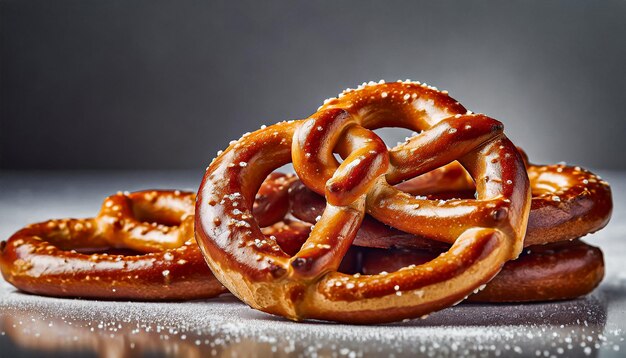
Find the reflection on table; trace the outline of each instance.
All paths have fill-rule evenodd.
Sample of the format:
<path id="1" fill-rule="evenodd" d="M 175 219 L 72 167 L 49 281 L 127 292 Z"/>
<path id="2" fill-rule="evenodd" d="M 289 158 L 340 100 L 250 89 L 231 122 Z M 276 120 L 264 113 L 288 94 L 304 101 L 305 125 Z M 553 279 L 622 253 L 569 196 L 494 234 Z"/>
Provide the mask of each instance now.
<path id="1" fill-rule="evenodd" d="M 606 332 L 607 300 L 602 291 L 581 299 L 563 302 L 517 305 L 501 304 L 497 305 L 465 304 L 436 313 L 425 319 L 380 326 L 352 326 L 321 322 L 294 323 L 252 310 L 229 295 L 212 300 L 182 303 L 100 302 L 37 297 L 17 292 L 5 284 L 2 293 L 0 320 L 1 341 L 7 352 L 19 351 L 31 355 L 56 352 L 62 354 L 108 357 L 147 355 L 196 357 L 207 356 L 266 356 L 272 354 L 286 355 L 290 353 L 312 356 L 329 356 L 333 355 L 358 356 L 434 354 L 439 355 L 468 354 L 511 355 L 571 355 L 597 356 L 599 352 L 617 352 L 624 340 L 622 331 Z"/>

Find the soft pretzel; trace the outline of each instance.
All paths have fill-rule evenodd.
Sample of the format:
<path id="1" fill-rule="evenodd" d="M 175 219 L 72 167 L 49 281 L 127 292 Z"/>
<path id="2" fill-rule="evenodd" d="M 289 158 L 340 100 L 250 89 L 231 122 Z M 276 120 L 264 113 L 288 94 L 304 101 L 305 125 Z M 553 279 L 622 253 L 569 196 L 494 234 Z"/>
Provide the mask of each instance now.
<path id="1" fill-rule="evenodd" d="M 509 261 L 483 291 L 469 297 L 470 301 L 494 302 L 511 301 L 540 301 L 573 298 L 590 292 L 602 279 L 603 262 L 600 250 L 577 241 L 570 245 L 567 236 L 559 238 L 566 243 L 528 247 L 516 261 Z M 323 211 L 325 203 L 321 197 L 308 189 L 292 175 L 272 173 L 263 183 L 256 197 L 253 211 L 255 216 L 268 225 L 261 230 L 267 236 L 273 236 L 284 251 L 291 255 L 297 253 L 310 231 L 311 224 L 285 217 L 289 205 L 294 215 L 314 223 L 314 217 Z M 378 241 L 379 246 L 387 247 L 391 241 L 413 240 L 411 250 L 401 249 L 382 250 L 353 247 L 343 260 L 339 272 L 369 274 L 395 270 L 402 267 L 429 261 L 447 249 L 448 245 L 425 239 L 390 228 L 367 216 L 361 226 L 354 241 L 355 245 L 367 246 Z M 110 246 L 111 234 L 104 241 L 105 234 L 95 235 L 95 229 L 59 235 L 54 233 L 53 227 L 78 228 L 94 228 L 95 219 L 71 219 L 31 225 L 30 233 L 40 232 L 39 238 L 56 237 L 56 249 L 47 255 L 41 252 L 37 256 L 49 263 L 57 260 L 58 255 L 65 255 L 63 250 L 72 247 L 82 251 L 100 249 Z M 100 288 L 86 296 L 86 284 L 71 279 L 73 267 L 63 265 L 68 275 L 64 284 L 50 286 L 45 276 L 13 277 L 13 282 L 24 291 L 56 296 L 99 298 L 124 298 L 121 291 L 112 291 L 110 280 L 100 278 L 92 283 Z M 177 192 L 161 192 L 148 191 L 128 195 L 127 199 L 132 199 L 132 212 L 138 212 L 141 219 L 153 218 L 172 225 L 190 209 L 189 202 L 180 200 L 177 214 L 164 193 L 172 195 Z M 448 166 L 443 170 L 438 170 L 410 181 L 407 190 L 418 190 L 423 194 L 431 188 L 431 197 L 459 197 L 474 195 L 455 183 L 464 171 L 460 166 Z M 31 256 L 19 258 L 15 252 L 31 245 L 53 247 L 51 242 L 32 239 L 31 235 L 16 235 L 9 241 L 15 245 L 1 256 L 7 263 L 23 260 L 25 265 L 42 266 Z M 203 275 L 203 279 L 216 282 L 200 255 L 197 245 L 188 245 L 184 253 L 195 259 L 177 262 Z M 189 295 L 186 289 L 180 287 L 178 299 L 195 298 L 210 298 L 227 290 L 207 290 L 197 296 Z M 152 255 L 153 266 L 163 266 L 172 261 L 170 255 Z M 145 295 L 134 299 L 156 299 L 141 287 L 140 277 L 145 279 L 145 271 L 139 271 L 136 275 L 137 290 L 145 291 Z M 108 255 L 124 253 L 134 255 L 139 253 L 107 249 Z M 568 212 L 570 220 L 562 225 L 569 225 L 580 219 Z M 531 189 L 535 194 L 539 192 L 536 181 L 531 181 Z M 108 199 L 104 207 L 111 208 L 114 200 Z M 591 200 L 603 200 L 604 196 L 592 195 Z M 181 193 L 182 197 L 193 196 L 188 193 Z M 287 201 L 287 188 L 291 197 Z M 577 232 L 580 237 L 588 233 Z M 130 204 L 123 199 L 123 206 Z M 127 259 L 116 255 L 116 259 Z M 530 218 L 537 217 L 531 212 Z M 459 191 L 450 192 L 451 188 Z"/>
<path id="2" fill-rule="evenodd" d="M 199 190 L 196 205 L 196 238 L 214 274 L 231 292 L 254 308 L 296 320 L 308 318 L 360 323 L 392 321 L 420 316 L 456 303 L 493 278 L 505 262 L 518 256 L 522 248 L 530 205 L 530 188 L 523 161 L 514 146 L 502 133 L 502 124 L 483 115 L 472 115 L 446 94 L 418 83 L 370 84 L 342 93 L 339 98 L 331 99 L 308 119 L 280 123 L 246 135 L 232 144 L 211 163 L 206 172 Z M 251 211 L 256 191 L 268 173 L 290 161 L 302 181 L 313 190 L 326 196 L 328 204 L 300 251 L 292 257 L 283 251 L 274 239 L 259 244 L 263 234 Z M 426 264 L 402 269 L 386 275 L 355 276 L 343 274 L 336 271 L 354 238 L 366 211 L 382 222 L 415 234 L 424 234 L 453 244 L 449 251 Z M 477 200 L 431 201 L 400 192 L 391 185 L 447 164 L 455 159 L 459 160 L 477 182 Z M 383 142 L 370 130 L 385 126 L 397 126 L 423 132 L 406 143 L 388 151 Z M 333 156 L 335 150 L 345 159 L 340 165 Z"/>
<path id="3" fill-rule="evenodd" d="M 604 275 L 604 262 L 601 250 L 577 240 L 528 246 L 519 258 L 506 263 L 503 268 L 483 289 L 468 297 L 469 302 L 520 302 L 543 301 L 571 299 L 591 292 L 601 281 Z M 359 266 L 352 269 L 365 274 L 375 274 L 429 261 L 438 256 L 441 252 L 434 250 L 384 249 L 361 248 L 354 247 Z"/>
<path id="4" fill-rule="evenodd" d="M 608 183 L 589 171 L 576 166 L 567 166 L 563 164 L 549 165 L 528 164 L 527 169 L 532 191 L 532 200 L 524 246 L 528 246 L 575 239 L 601 229 L 607 224 L 611 216 L 612 208 L 611 190 Z M 413 195 L 423 196 L 435 200 L 448 200 L 452 198 L 470 198 L 474 196 L 475 186 L 461 165 L 457 161 L 426 174 L 399 184 L 397 188 Z M 385 248 L 441 249 L 446 247 L 432 241 L 427 235 L 414 235 L 382 224 L 370 218 L 366 218 L 354 242 L 358 246 Z M 308 189 L 303 183 L 295 181 L 290 188 L 291 214 L 303 221 L 314 223 L 316 216 L 323 211 L 326 204 L 323 197 Z"/>
<path id="5" fill-rule="evenodd" d="M 77 297 L 109 299 L 167 300 L 192 299 L 213 296 L 224 292 L 224 288 L 211 274 L 193 239 L 193 210 L 194 194 L 177 191 L 145 191 L 132 193 L 119 193 L 106 198 L 101 212 L 96 218 L 52 220 L 30 225 L 14 234 L 8 241 L 1 243 L 0 268 L 5 280 L 24 291 L 37 294 L 61 297 Z"/>
<path id="6" fill-rule="evenodd" d="M 577 297 L 591 292 L 602 280 L 604 268 L 601 250 L 577 241 L 569 241 L 601 229 L 609 221 L 612 208 L 611 191 L 607 183 L 594 174 L 579 167 L 571 167 L 563 164 L 543 166 L 527 164 L 533 196 L 525 242 L 527 249 L 519 259 L 507 262 L 500 273 L 478 294 L 470 296 L 469 301 L 504 302 L 542 301 Z M 403 267 L 432 260 L 447 249 L 447 245 L 389 227 L 370 217 L 366 217 L 354 241 L 354 245 L 376 248 L 388 248 L 392 250 L 361 249 L 355 248 L 360 266 L 353 269 L 364 274 L 374 274 L 383 271 L 393 271 Z M 400 184 L 398 188 L 416 195 L 425 195 L 431 199 L 471 198 L 476 188 L 461 165 L 456 162 Z M 290 188 L 291 214 L 302 220 L 313 223 L 316 215 L 324 210 L 326 204 L 323 198 L 306 187 L 299 181 L 295 181 Z"/>

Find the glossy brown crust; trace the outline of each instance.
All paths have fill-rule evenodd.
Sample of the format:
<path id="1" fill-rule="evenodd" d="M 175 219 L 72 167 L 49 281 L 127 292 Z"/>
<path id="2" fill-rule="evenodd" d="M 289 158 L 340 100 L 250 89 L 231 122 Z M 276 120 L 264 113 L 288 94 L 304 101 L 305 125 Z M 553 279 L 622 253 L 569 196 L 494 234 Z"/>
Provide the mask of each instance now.
<path id="1" fill-rule="evenodd" d="M 605 226 L 610 219 L 613 207 L 611 190 L 609 184 L 593 173 L 578 166 L 568 166 L 564 164 L 546 165 L 539 165 L 527 163 L 527 172 L 530 180 L 532 193 L 531 210 L 524 245 L 526 246 L 574 239 L 599 230 Z M 440 168 L 431 174 L 438 183 L 437 190 L 432 190 L 433 184 L 419 178 L 402 183 L 402 189 L 415 195 L 440 194 L 462 197 L 475 190 L 473 182 L 467 179 L 467 175 L 458 163 L 452 163 L 444 167 Z"/>
<path id="2" fill-rule="evenodd" d="M 25 292 L 58 297 L 76 297 L 106 299 L 158 300 L 184 300 L 214 296 L 225 292 L 225 288 L 213 277 L 193 239 L 193 210 L 194 194 L 176 191 L 152 191 L 121 193 L 108 197 L 104 202 L 100 213 L 96 218 L 52 220 L 30 225 L 11 236 L 8 241 L 2 243 L 0 258 L 0 269 L 5 280 Z M 116 252 L 133 250 L 122 254 L 110 254 L 105 252 Z"/>
<path id="3" fill-rule="evenodd" d="M 532 246 L 527 249 L 528 253 L 513 261 L 508 262 L 498 276 L 488 284 L 486 288 L 475 295 L 469 297 L 470 301 L 483 302 L 522 302 L 560 300 L 578 297 L 589 293 L 598 286 L 604 276 L 604 263 L 601 249 L 576 241 Z"/>
<path id="4" fill-rule="evenodd" d="M 33 265 L 30 272 L 55 270 L 54 280 L 48 275 L 13 275 L 12 283 L 26 292 L 61 297 L 78 297 L 104 299 L 156 299 L 163 296 L 160 276 L 153 277 L 154 265 L 169 271 L 174 284 L 166 286 L 165 290 L 175 290 L 178 296 L 171 295 L 168 299 L 209 298 L 228 291 L 220 285 L 214 289 L 203 289 L 206 285 L 197 285 L 198 278 L 190 280 L 188 284 L 179 282 L 197 274 L 209 283 L 217 282 L 207 268 L 197 246 L 187 243 L 180 254 L 188 259 L 179 259 L 174 266 L 174 255 L 148 254 L 143 265 L 136 265 L 132 272 L 126 265 L 126 281 L 132 277 L 133 285 L 111 286 L 117 281 L 112 267 L 126 257 L 110 253 L 121 250 L 107 250 L 108 255 L 89 255 L 87 262 L 84 255 L 71 257 L 60 250 L 104 250 L 110 243 L 96 235 L 95 219 L 65 219 L 31 225 L 15 234 L 9 243 L 0 259 L 14 264 L 16 272 L 18 265 Z M 566 236 L 558 238 L 565 243 L 528 247 L 517 260 L 508 262 L 500 273 L 478 294 L 470 296 L 467 300 L 485 302 L 510 302 L 541 301 L 574 298 L 588 293 L 602 280 L 603 264 L 601 250 L 576 241 L 570 242 Z M 308 223 L 284 218 L 289 204 L 292 214 L 304 221 L 315 222 L 315 215 L 323 211 L 325 204 L 323 198 L 308 189 L 292 175 L 273 173 L 264 181 L 256 197 L 253 214 L 268 223 L 280 213 L 283 217 L 262 229 L 264 236 L 272 236 L 286 253 L 294 256 L 306 240 L 311 229 Z M 448 245 L 425 239 L 390 228 L 368 216 L 364 219 L 355 239 L 354 245 L 377 243 L 386 248 L 391 241 L 396 242 L 404 237 L 424 241 L 413 245 L 421 250 L 381 250 L 353 247 L 343 260 L 339 271 L 345 273 L 376 274 L 382 271 L 392 271 L 414 264 L 426 263 L 447 249 Z M 418 189 L 421 194 L 430 189 L 431 197 L 461 197 L 474 195 L 464 193 L 465 186 L 451 184 L 464 174 L 462 167 L 447 166 L 444 170 L 438 170 L 413 180 L 405 190 L 413 191 Z M 128 195 L 133 199 L 134 212 L 142 219 L 148 219 L 147 214 L 153 219 L 173 225 L 187 213 L 187 209 L 175 213 L 175 208 L 164 204 L 164 192 L 174 196 L 177 191 L 163 192 L 147 191 Z M 532 180 L 534 195 L 541 191 Z M 566 188 L 555 188 L 553 192 L 567 192 Z M 40 239 L 46 236 L 52 238 L 49 242 Z M 572 220 L 581 220 L 568 213 Z M 456 192 L 445 191 L 456 187 Z M 47 267 L 41 265 L 42 260 L 47 263 Z M 135 257 L 139 252 L 129 253 Z M 289 199 L 285 200 L 288 188 Z M 578 232 L 582 236 L 588 232 Z M 561 185 L 555 181 L 552 185 Z"/>
<path id="5" fill-rule="evenodd" d="M 289 206 L 289 201 L 288 190 L 290 186 L 297 179 L 296 175 L 279 173 L 275 172 L 270 174 L 263 182 L 256 195 L 253 206 L 253 214 L 261 227 L 267 227 L 284 219 L 287 214 Z"/>
<path id="6" fill-rule="evenodd" d="M 7 242 L 0 257 L 0 268 L 6 281 L 23 291 L 35 294 L 58 297 L 75 297 L 97 299 L 132 300 L 185 300 L 212 297 L 226 292 L 224 287 L 213 277 L 200 252 L 191 241 L 178 248 L 135 256 L 116 254 L 86 254 L 62 250 L 51 244 L 53 240 L 40 234 L 30 234 L 20 233 L 20 236 L 14 236 Z"/>
<path id="7" fill-rule="evenodd" d="M 485 286 L 469 297 L 468 301 L 479 302 L 524 302 L 545 301 L 569 299 L 584 295 L 592 291 L 601 281 L 604 275 L 604 264 L 602 252 L 597 248 L 584 243 L 579 240 L 531 246 L 525 249 L 518 259 L 507 262 L 499 274 Z M 364 274 L 370 275 L 385 271 L 393 271 L 399 268 L 411 265 L 418 265 L 433 259 L 441 253 L 436 251 L 397 249 L 392 250 L 361 248 L 357 249 L 360 265 L 358 269 Z"/>
<path id="8" fill-rule="evenodd" d="M 311 318 L 358 323 L 385 322 L 420 316 L 456 303 L 496 275 L 506 261 L 518 256 L 521 250 L 530 206 L 530 188 L 523 162 L 516 149 L 502 133 L 502 124 L 485 116 L 468 113 L 460 104 L 444 93 L 420 84 L 408 82 L 365 85 L 326 102 L 317 113 L 305 120 L 280 123 L 246 135 L 234 143 L 215 159 L 208 168 L 199 190 L 196 206 L 196 238 L 213 272 L 230 291 L 254 308 L 296 320 Z M 266 175 L 289 161 L 293 162 L 298 177 L 313 190 L 326 196 L 328 204 L 301 250 L 293 257 L 283 251 L 274 239 L 262 245 L 254 244 L 264 234 L 251 214 L 253 196 Z M 384 223 L 415 234 L 423 233 L 453 244 L 449 251 L 429 263 L 388 274 L 363 277 L 342 274 L 336 271 L 356 235 L 366 211 Z M 477 182 L 478 200 L 456 200 L 443 203 L 422 199 L 400 192 L 391 185 L 446 164 L 459 159 Z M 397 126 L 423 132 L 406 143 L 388 151 L 383 142 L 369 129 Z M 333 156 L 334 149 L 345 159 L 340 165 Z M 451 228 L 442 233 L 441 226 Z"/>
<path id="9" fill-rule="evenodd" d="M 577 166 L 555 165 L 539 165 L 529 164 L 527 168 L 533 196 L 524 246 L 528 246 L 575 239 L 602 229 L 610 219 L 612 211 L 612 197 L 609 185 L 595 174 Z M 452 198 L 472 198 L 475 190 L 473 183 L 461 165 L 455 162 L 411 180 L 401 183 L 397 187 L 405 192 L 435 200 L 448 200 Z M 366 216 L 353 244 L 366 247 L 387 248 L 405 248 L 426 249 L 442 247 L 431 240 L 436 238 L 423 235 L 414 235 L 382 224 Z M 296 181 L 290 187 L 290 213 L 301 220 L 313 223 L 316 216 L 324 210 L 326 204 L 324 198 L 306 187 L 303 183 Z"/>
<path id="10" fill-rule="evenodd" d="M 193 219 L 195 194 L 176 190 L 149 190 L 132 193 L 119 193 L 105 199 L 100 213 L 96 218 L 51 220 L 30 225 L 11 236 L 7 242 L 0 243 L 0 270 L 7 281 L 23 291 L 37 294 L 60 297 L 76 297 L 101 299 L 166 300 L 185 300 L 212 297 L 228 291 L 213 276 L 193 238 Z M 310 225 L 283 221 L 288 209 L 288 187 L 295 177 L 275 172 L 265 180 L 256 197 L 254 213 L 260 222 L 272 224 L 262 230 L 273 236 L 288 250 L 292 247 L 297 250 L 307 237 Z"/>

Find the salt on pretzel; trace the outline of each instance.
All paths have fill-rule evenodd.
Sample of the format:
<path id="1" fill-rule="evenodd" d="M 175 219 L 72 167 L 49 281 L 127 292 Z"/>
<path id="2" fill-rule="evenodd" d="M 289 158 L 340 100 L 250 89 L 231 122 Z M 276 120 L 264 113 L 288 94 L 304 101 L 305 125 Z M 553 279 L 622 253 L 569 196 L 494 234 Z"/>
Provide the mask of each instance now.
<path id="1" fill-rule="evenodd" d="M 1 242 L 0 269 L 6 281 L 26 292 L 57 297 L 79 297 L 105 299 L 172 300 L 191 299 L 213 296 L 224 292 L 224 288 L 211 274 L 193 240 L 193 210 L 194 194 L 177 191 L 150 191 L 130 193 L 119 193 L 106 199 L 98 216 L 94 218 L 52 220 L 27 226 L 17 232 L 6 242 Z"/>
<path id="2" fill-rule="evenodd" d="M 468 301 L 477 302 L 531 302 L 572 299 L 589 293 L 598 286 L 604 276 L 604 262 L 601 250 L 576 239 L 577 240 L 530 246 L 525 249 L 520 257 L 505 264 L 503 268 L 483 289 L 468 297 Z M 436 250 L 394 249 L 376 249 L 360 247 L 354 247 L 352 252 L 359 264 L 352 269 L 365 274 L 376 274 L 426 262 L 438 256 L 441 252 Z"/>
<path id="3" fill-rule="evenodd" d="M 445 93 L 416 83 L 370 84 L 342 93 L 339 98 L 331 99 L 308 119 L 280 123 L 246 135 L 232 144 L 211 163 L 206 172 L 199 190 L 196 206 L 196 238 L 210 267 L 219 280 L 235 295 L 254 308 L 296 320 L 310 318 L 357 323 L 386 322 L 421 316 L 456 303 L 493 278 L 505 262 L 518 256 L 521 250 L 530 206 L 530 188 L 523 161 L 514 146 L 502 133 L 502 124 L 485 116 L 471 114 Z M 313 190 L 326 196 L 328 204 L 301 250 L 293 257 L 284 252 L 274 239 L 259 243 L 264 234 L 252 214 L 254 195 L 265 177 L 273 170 L 291 161 L 302 181 Z M 336 272 L 342 259 L 351 245 L 366 211 L 380 221 L 415 234 L 425 234 L 453 244 L 449 251 L 426 264 L 405 268 L 386 275 L 356 276 Z M 461 200 L 439 203 L 402 193 L 391 185 L 449 163 L 458 159 L 477 182 L 477 200 Z M 405 144 L 388 151 L 383 142 L 369 130 L 386 126 L 402 127 L 423 132 Z M 332 155 L 336 150 L 345 160 L 340 165 Z"/>
<path id="4" fill-rule="evenodd" d="M 500 302 L 541 301 L 578 297 L 589 292 L 598 285 L 603 276 L 603 261 L 600 249 L 575 241 L 570 245 L 567 237 L 560 237 L 565 243 L 531 246 L 516 260 L 507 262 L 500 273 L 478 294 L 469 296 L 469 301 Z M 324 199 L 308 189 L 292 175 L 272 173 L 263 183 L 256 197 L 253 213 L 263 222 L 268 225 L 261 230 L 267 236 L 273 236 L 284 251 L 291 255 L 297 253 L 310 232 L 310 224 L 285 217 L 287 206 L 291 206 L 291 211 L 295 216 L 312 223 L 325 206 Z M 401 249 L 378 250 L 353 246 L 343 260 L 339 271 L 346 273 L 374 274 L 428 261 L 448 249 L 447 245 L 425 239 L 393 229 L 371 218 L 365 218 L 354 241 L 355 245 L 388 247 L 392 244 L 402 243 L 402 239 L 411 240 L 411 250 Z M 107 235 L 96 235 L 93 229 L 95 219 L 53 221 L 45 225 L 36 223 L 43 235 L 56 237 L 56 250 L 49 255 L 39 254 L 48 263 L 55 261 L 58 254 L 73 247 L 79 251 L 102 250 L 109 246 L 110 235 L 107 240 L 97 240 Z M 464 172 L 461 166 L 447 166 L 410 181 L 405 189 L 423 193 L 430 192 L 432 198 L 473 196 L 473 190 L 456 185 Z M 149 191 L 150 195 L 145 196 L 141 193 L 128 194 L 132 199 L 133 212 L 139 212 L 138 216 L 145 219 L 150 212 L 153 219 L 173 225 L 187 212 L 168 204 L 161 192 Z M 46 275 L 12 280 L 25 291 L 55 296 L 86 297 L 83 283 L 55 285 L 51 292 L 46 285 Z M 111 280 L 99 278 L 95 284 L 101 285 L 100 291 L 105 294 L 93 292 L 89 298 L 123 298 L 123 291 L 112 297 Z M 204 279 L 215 282 L 202 259 L 178 262 L 206 275 Z M 191 296 L 180 286 L 180 299 L 193 298 L 210 298 L 227 290 L 206 290 L 203 295 Z M 23 250 L 22 245 L 53 246 L 51 242 L 33 241 L 28 239 L 13 242 L 14 251 Z M 57 235 L 49 229 L 56 226 L 67 229 L 76 227 L 81 230 L 68 234 Z M 173 259 L 170 255 L 153 256 L 153 265 L 160 266 Z M 200 259 L 196 244 L 188 246 L 185 253 Z M 32 256 L 25 258 L 24 264 L 42 268 Z M 574 224 L 580 219 L 568 212 L 569 221 L 561 225 Z M 139 279 L 145 273 L 140 271 L 137 275 L 137 290 L 145 291 Z M 596 206 L 595 200 L 604 201 L 606 197 L 595 194 L 590 197 Z M 531 181 L 533 193 L 540 193 L 537 182 Z M 105 208 L 111 208 L 114 201 L 106 200 Z M 589 172 L 587 181 L 599 180 Z M 72 267 L 63 267 L 68 274 L 72 273 Z M 144 299 L 155 299 L 147 295 L 139 298 Z M 583 237 L 587 231 L 575 233 Z M 551 186 L 559 186 L 560 182 L 553 182 Z M 12 263 L 20 259 L 6 259 Z M 567 192 L 567 187 L 556 190 Z M 290 199 L 286 201 L 288 188 Z M 108 249 L 109 255 L 116 251 Z M 122 255 L 115 258 L 125 260 Z M 537 217 L 531 212 L 530 218 Z"/>
<path id="5" fill-rule="evenodd" d="M 600 283 L 604 275 L 604 261 L 600 250 L 577 240 L 573 240 L 599 230 L 608 223 L 612 210 L 611 190 L 608 184 L 595 174 L 576 166 L 527 164 L 533 196 L 524 246 L 528 247 L 520 258 L 506 263 L 500 273 L 480 292 L 469 297 L 469 301 L 490 302 L 522 302 L 570 299 L 589 293 Z M 353 245 L 376 248 L 384 248 L 390 250 L 362 249 L 354 248 L 360 264 L 355 270 L 365 274 L 375 274 L 429 261 L 446 250 L 447 246 L 424 237 L 409 234 L 382 224 L 371 218 L 365 218 Z M 432 199 L 468 198 L 473 197 L 475 190 L 474 184 L 460 164 L 453 163 L 397 185 L 398 189 L 420 196 L 426 196 Z M 300 219 L 312 223 L 316 214 L 324 210 L 325 200 L 299 182 L 294 182 L 290 188 L 291 204 L 291 214 Z"/>
<path id="6" fill-rule="evenodd" d="M 593 173 L 577 166 L 568 166 L 564 164 L 547 165 L 527 164 L 527 170 L 530 180 L 532 195 L 531 209 L 524 243 L 524 247 L 575 239 L 602 229 L 610 219 L 612 211 L 612 196 L 609 184 Z M 472 198 L 475 192 L 475 185 L 464 169 L 457 161 L 397 185 L 398 189 L 420 197 L 427 197 L 434 200 L 448 200 L 452 198 Z M 383 248 L 442 249 L 446 246 L 439 245 L 426 235 L 413 235 L 379 223 L 367 217 L 353 244 L 359 246 Z M 323 211 L 326 204 L 323 197 L 313 192 L 300 182 L 295 181 L 290 188 L 290 213 L 299 219 L 314 224 L 316 216 Z"/>
<path id="7" fill-rule="evenodd" d="M 527 246 L 574 239 L 596 231 L 604 227 L 610 219 L 612 211 L 612 196 L 609 184 L 593 173 L 578 166 L 569 166 L 565 164 L 543 165 L 528 163 L 526 158 L 528 176 L 531 184 L 532 198 L 528 227 L 524 243 Z M 474 192 L 474 183 L 468 178 L 460 164 L 455 162 L 430 173 L 431 178 L 417 178 L 405 182 L 399 185 L 399 189 L 415 195 L 443 194 L 463 196 Z M 428 180 L 437 182 L 437 188 L 434 190 Z"/>

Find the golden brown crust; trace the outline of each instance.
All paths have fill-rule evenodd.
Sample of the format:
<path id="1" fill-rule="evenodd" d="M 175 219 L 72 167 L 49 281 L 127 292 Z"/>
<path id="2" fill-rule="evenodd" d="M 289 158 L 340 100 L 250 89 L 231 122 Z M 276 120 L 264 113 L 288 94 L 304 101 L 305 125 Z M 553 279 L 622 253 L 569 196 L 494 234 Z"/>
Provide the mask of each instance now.
<path id="1" fill-rule="evenodd" d="M 527 169 L 530 180 L 532 195 L 531 209 L 524 243 L 525 247 L 534 245 L 575 239 L 602 229 L 610 220 L 612 209 L 612 200 L 610 186 L 595 174 L 577 166 L 528 164 Z M 455 162 L 436 170 L 399 184 L 398 188 L 413 195 L 433 199 L 472 198 L 475 190 L 473 183 L 461 165 Z M 366 217 L 359 232 L 355 238 L 354 245 L 367 247 L 428 249 L 433 247 L 446 247 L 433 242 L 435 238 L 424 235 L 415 235 L 381 224 L 370 217 Z M 303 221 L 313 223 L 316 215 L 324 210 L 325 200 L 298 181 L 294 181 L 290 189 L 290 213 Z"/>
<path id="2" fill-rule="evenodd" d="M 113 270 L 110 263 L 139 257 L 139 252 L 109 249 L 110 242 L 103 238 L 103 233 L 97 234 L 95 219 L 65 219 L 30 225 L 14 235 L 7 243 L 3 242 L 1 259 L 5 262 L 0 267 L 15 286 L 32 293 L 63 297 L 76 297 L 106 299 L 180 299 L 209 298 L 227 291 L 214 278 L 204 261 L 196 245 L 188 245 L 180 254 L 187 259 L 174 260 L 174 255 L 149 254 L 132 267 L 126 266 L 126 276 L 119 277 L 121 272 Z M 573 298 L 590 292 L 602 280 L 603 262 L 600 250 L 576 240 L 569 242 L 569 235 L 549 238 L 563 243 L 531 246 L 527 248 L 517 260 L 506 263 L 501 272 L 479 294 L 471 295 L 467 300 L 485 302 L 514 302 L 555 300 Z M 292 175 L 273 173 L 264 181 L 256 197 L 253 214 L 261 221 L 273 223 L 261 229 L 265 236 L 272 236 L 286 253 L 294 256 L 306 240 L 310 231 L 310 224 L 325 207 L 324 199 L 307 188 Z M 369 275 L 430 261 L 447 249 L 448 245 L 414 236 L 389 227 L 368 216 L 364 219 L 353 244 L 388 247 L 389 243 L 405 240 L 422 240 L 421 244 L 414 242 L 411 250 L 398 249 L 382 250 L 353 247 L 343 260 L 339 272 Z M 189 210 L 184 199 L 176 206 L 167 205 L 165 192 L 146 191 L 128 195 L 139 221 L 149 219 L 173 226 Z M 455 181 L 459 183 L 465 172 L 460 166 L 448 166 L 443 170 L 436 170 L 409 182 L 405 189 L 423 192 L 430 190 L 430 197 L 468 197 L 474 194 L 472 189 L 465 195 L 466 184 L 453 186 L 457 191 L 447 191 Z M 170 271 L 170 285 L 163 287 L 161 276 L 152 274 L 160 269 Z M 542 190 L 537 181 L 532 180 L 533 202 L 543 200 L 537 197 Z M 70 251 L 106 250 L 108 255 L 83 255 Z M 567 187 L 558 187 L 563 182 L 551 181 L 552 192 L 568 192 Z M 573 213 L 566 212 L 569 221 L 561 224 L 567 226 L 580 219 Z M 566 167 L 556 173 L 568 176 L 571 169 L 584 173 L 583 169 Z M 288 205 L 291 213 L 306 222 L 284 218 Z M 31 264 L 30 274 L 8 274 L 8 271 L 22 271 Z M 537 176 L 532 171 L 545 172 L 542 167 L 532 166 L 531 178 Z M 590 200 L 604 200 L 602 195 L 593 195 Z M 532 218 L 539 215 L 531 212 L 529 226 L 532 227 Z M 584 180 L 595 179 L 589 172 Z M 599 222 L 606 222 L 609 214 L 605 215 Z M 42 275 L 31 274 L 37 271 L 47 273 Z M 545 168 L 560 168 L 564 166 L 548 166 Z M 581 236 L 588 232 L 575 232 Z M 544 180 L 542 187 L 548 186 Z"/>
<path id="3" fill-rule="evenodd" d="M 314 318 L 359 323 L 384 322 L 420 316 L 456 303 L 495 276 L 506 261 L 517 256 L 521 250 L 530 206 L 530 188 L 523 162 L 514 146 L 502 133 L 502 125 L 489 117 L 469 113 L 446 94 L 419 84 L 407 82 L 364 86 L 327 102 L 317 113 L 305 120 L 280 123 L 244 136 L 219 155 L 208 168 L 200 188 L 196 205 L 196 238 L 212 270 L 223 284 L 242 300 L 255 308 L 295 320 Z M 329 203 L 300 251 L 292 257 L 283 251 L 275 240 L 269 240 L 263 245 L 254 244 L 263 233 L 251 214 L 253 195 L 266 175 L 289 161 L 293 162 L 298 177 L 314 191 L 325 195 Z M 431 263 L 391 273 L 389 277 L 352 277 L 336 271 L 353 240 L 366 212 L 385 223 L 415 234 L 423 232 L 453 244 L 448 252 Z M 478 183 L 478 200 L 459 200 L 442 203 L 416 198 L 394 188 L 391 184 L 429 171 L 456 159 L 460 160 Z M 382 141 L 370 130 L 385 126 L 399 126 L 424 132 L 405 144 L 388 151 Z M 340 165 L 332 155 L 335 149 L 345 159 Z M 453 229 L 444 231 L 439 229 L 443 225 Z M 406 287 L 408 291 L 399 291 L 396 287 Z M 418 152 L 424 160 L 415 160 Z"/>
<path id="4" fill-rule="evenodd" d="M 193 239 L 193 211 L 194 193 L 175 191 L 150 191 L 119 193 L 104 200 L 100 214 L 96 218 L 52 220 L 30 225 L 14 234 L 7 242 L 3 242 L 0 254 L 0 268 L 5 280 L 24 291 L 37 294 L 61 297 L 77 297 L 107 299 L 166 300 L 185 300 L 217 295 L 226 291 L 224 287 L 213 277 Z"/>

